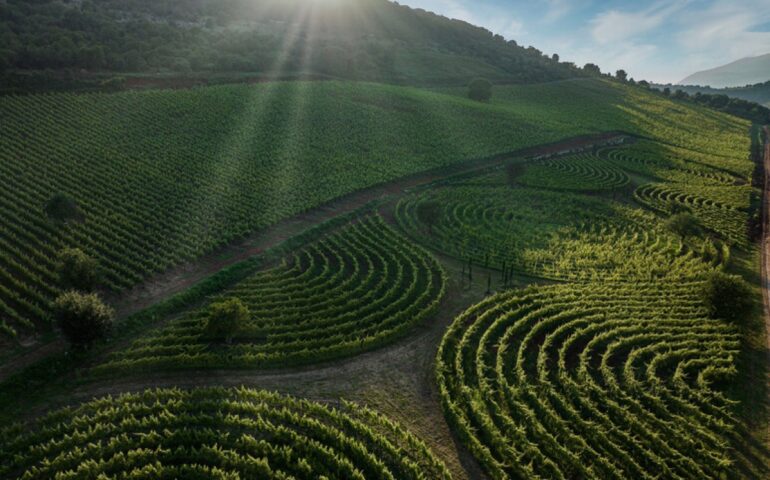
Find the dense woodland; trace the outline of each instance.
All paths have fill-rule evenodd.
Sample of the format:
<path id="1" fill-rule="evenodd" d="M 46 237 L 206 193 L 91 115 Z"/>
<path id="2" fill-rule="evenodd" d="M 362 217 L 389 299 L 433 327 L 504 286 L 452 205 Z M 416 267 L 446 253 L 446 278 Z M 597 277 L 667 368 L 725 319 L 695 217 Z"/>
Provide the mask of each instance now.
<path id="1" fill-rule="evenodd" d="M 0 71 L 8 73 L 51 71 L 84 74 L 98 72 L 127 73 L 245 73 L 274 77 L 308 74 L 357 79 L 410 83 L 464 83 L 479 75 L 501 82 L 531 82 L 555 80 L 574 76 L 581 71 L 531 47 L 525 48 L 481 28 L 383 0 L 362 0 L 342 8 L 322 8 L 319 2 L 300 0 L 273 2 L 262 0 L 97 0 L 76 1 L 56 0 L 10 0 L 0 3 Z"/>

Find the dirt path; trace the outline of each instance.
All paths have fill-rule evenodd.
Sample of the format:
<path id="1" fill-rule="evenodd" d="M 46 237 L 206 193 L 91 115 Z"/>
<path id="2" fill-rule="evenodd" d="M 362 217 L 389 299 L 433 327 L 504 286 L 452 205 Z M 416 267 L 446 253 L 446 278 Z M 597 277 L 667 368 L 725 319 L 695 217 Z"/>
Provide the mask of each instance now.
<path id="1" fill-rule="evenodd" d="M 73 391 L 64 392 L 28 413 L 32 418 L 56 407 L 80 403 L 97 396 L 164 387 L 243 386 L 269 390 L 322 402 L 336 403 L 343 399 L 356 401 L 368 405 L 402 424 L 426 442 L 437 455 L 444 460 L 456 480 L 478 480 L 487 478 L 472 456 L 455 440 L 443 415 L 438 392 L 433 379 L 435 355 L 446 328 L 461 311 L 485 296 L 487 272 L 480 268 L 474 282 L 470 284 L 461 274 L 462 264 L 448 257 L 438 256 L 450 278 L 447 292 L 436 316 L 424 325 L 419 326 L 408 336 L 392 345 L 345 359 L 302 368 L 275 370 L 212 370 L 141 374 L 115 379 L 107 379 L 79 386 Z"/>
<path id="2" fill-rule="evenodd" d="M 620 132 L 609 132 L 567 139 L 556 143 L 529 148 L 489 158 L 466 162 L 423 172 L 345 195 L 306 212 L 287 219 L 259 232 L 244 240 L 208 254 L 191 263 L 184 264 L 152 277 L 142 284 L 120 295 L 106 298 L 116 310 L 120 320 L 187 289 L 196 283 L 226 267 L 260 253 L 326 220 L 355 210 L 374 200 L 389 198 L 402 193 L 408 189 L 454 175 L 492 167 L 514 157 L 543 155 L 556 153 L 574 149 L 589 148 L 593 145 L 605 143 L 627 135 Z M 0 383 L 17 372 L 53 354 L 62 352 L 66 345 L 60 338 L 46 342 L 30 342 L 30 346 L 3 360 L 0 366 Z"/>

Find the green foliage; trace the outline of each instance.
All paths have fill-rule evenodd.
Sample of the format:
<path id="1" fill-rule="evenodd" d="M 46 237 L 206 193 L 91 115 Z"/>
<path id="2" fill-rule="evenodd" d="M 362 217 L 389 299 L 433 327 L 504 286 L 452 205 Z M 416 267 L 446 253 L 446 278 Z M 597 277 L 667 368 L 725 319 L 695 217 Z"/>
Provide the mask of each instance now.
<path id="1" fill-rule="evenodd" d="M 98 398 L 75 407 L 58 410 L 27 424 L 16 424 L 0 428 L 0 449 L 4 454 L 0 469 L 1 478 L 60 478 L 77 476 L 83 478 L 133 477 L 156 478 L 342 479 L 451 480 L 449 471 L 424 443 L 400 425 L 365 407 L 346 402 L 332 408 L 318 403 L 242 387 L 237 389 L 211 388 L 188 390 L 162 389 Z M 117 452 L 105 460 L 106 451 Z"/>
<path id="2" fill-rule="evenodd" d="M 671 149 L 681 148 L 700 164 L 747 177 L 753 169 L 745 157 L 747 124 L 725 116 L 671 103 L 659 96 L 596 79 L 525 86 L 498 86 L 490 103 L 466 101 L 466 88 L 448 89 L 441 93 L 409 88 L 345 82 L 293 82 L 112 94 L 9 96 L 0 99 L 0 225 L 7 233 L 0 238 L 0 261 L 9 267 L 0 269 L 1 330 L 5 336 L 22 338 L 48 328 L 52 301 L 59 293 L 55 259 L 62 248 L 77 247 L 99 263 L 104 289 L 119 292 L 173 266 L 190 261 L 288 217 L 345 194 L 431 168 L 438 168 L 595 131 L 622 130 L 661 140 Z M 68 222 L 64 228 L 50 228 L 41 211 L 40 191 L 63 191 L 88 210 L 88 222 Z"/>
<path id="3" fill-rule="evenodd" d="M 468 97 L 473 100 L 484 102 L 489 101 L 492 97 L 492 91 L 493 87 L 491 82 L 485 79 L 474 79 L 469 83 L 468 90 Z"/>
<path id="4" fill-rule="evenodd" d="M 204 328 L 204 336 L 207 338 L 225 340 L 228 344 L 243 329 L 250 319 L 250 315 L 248 307 L 239 298 L 231 298 L 214 303 L 210 305 Z"/>
<path id="5" fill-rule="evenodd" d="M 444 411 L 450 425 L 492 478 L 720 478 L 723 474 L 738 478 L 766 478 L 760 471 L 738 469 L 728 445 L 742 442 L 731 400 L 710 386 L 735 374 L 734 360 L 741 348 L 741 336 L 727 324 L 716 324 L 698 302 L 697 281 L 602 281 L 599 277 L 591 282 L 539 286 L 498 294 L 478 303 L 456 318 L 443 339 L 437 357 L 436 373 Z"/>
<path id="6" fill-rule="evenodd" d="M 579 69 L 553 61 L 534 48 L 524 48 L 484 29 L 384 0 L 347 1 L 344 7 L 333 1 L 286 0 L 279 2 L 260 0 L 101 0 L 97 2 L 3 2 L 0 20 L 3 42 L 0 47 L 0 68 L 20 70 L 29 73 L 46 70 L 71 71 L 183 74 L 192 73 L 204 78 L 227 74 L 273 75 L 279 77 L 302 75 L 319 75 L 390 82 L 464 84 L 479 75 L 508 82 L 536 82 L 571 78 L 583 74 Z M 33 89 L 34 82 L 18 82 L 19 90 Z M 145 74 L 138 82 L 149 80 Z"/>
<path id="7" fill-rule="evenodd" d="M 697 257 L 683 259 L 679 257 L 683 244 L 682 239 L 668 232 L 654 215 L 607 199 L 527 188 L 499 188 L 505 181 L 503 174 L 497 172 L 489 176 L 483 176 L 476 180 L 461 180 L 462 185 L 452 185 L 407 196 L 398 203 L 395 216 L 403 229 L 412 237 L 427 246 L 438 249 L 460 260 L 470 259 L 479 266 L 488 256 L 490 267 L 500 269 L 504 263 L 519 273 L 551 279 L 585 281 L 600 276 L 616 279 L 678 277 L 692 277 L 704 272 L 704 261 L 719 261 L 718 248 L 709 242 L 703 243 Z M 444 209 L 442 221 L 429 236 L 416 213 L 420 204 L 427 201 L 440 203 Z"/>
<path id="8" fill-rule="evenodd" d="M 60 287 L 65 290 L 77 290 L 85 292 L 89 292 L 96 288 L 99 278 L 98 265 L 96 261 L 77 248 L 65 248 L 59 253 L 57 270 Z"/>
<path id="9" fill-rule="evenodd" d="M 207 348 L 207 336 L 203 327 L 210 317 L 208 307 L 188 312 L 163 327 L 139 338 L 126 349 L 114 353 L 105 364 L 96 367 L 94 373 L 109 375 L 145 370 L 198 368 L 258 368 L 308 364 L 351 355 L 389 343 L 432 316 L 444 294 L 446 278 L 439 264 L 426 252 L 399 235 L 378 216 L 368 216 L 359 219 L 290 254 L 277 267 L 258 271 L 216 292 L 213 304 L 225 299 L 238 298 L 248 309 L 251 318 L 240 327 L 237 347 Z"/>
<path id="10" fill-rule="evenodd" d="M 686 212 L 683 212 L 672 215 L 666 222 L 666 227 L 671 231 L 683 237 L 697 236 L 701 234 L 701 229 L 697 219 L 694 215 Z"/>
<path id="11" fill-rule="evenodd" d="M 48 218 L 54 221 L 59 222 L 82 221 L 84 218 L 83 214 L 78 205 L 72 198 L 66 195 L 59 193 L 50 198 L 46 203 L 44 207 L 44 211 Z"/>
<path id="12" fill-rule="evenodd" d="M 740 276 L 730 275 L 720 271 L 716 271 L 709 275 L 703 290 L 704 301 L 711 317 L 728 321 L 737 324 L 745 324 L 747 319 L 752 313 L 754 306 L 754 295 L 750 288 Z"/>
<path id="13" fill-rule="evenodd" d="M 57 298 L 54 305 L 54 315 L 57 324 L 66 338 L 73 346 L 80 347 L 88 346 L 96 340 L 106 335 L 111 328 L 114 316 L 114 311 L 103 303 L 101 299 L 95 294 L 85 294 L 74 291 L 64 293 Z"/>
<path id="14" fill-rule="evenodd" d="M 417 207 L 416 214 L 422 223 L 428 226 L 431 233 L 435 224 L 439 222 L 442 214 L 442 206 L 438 202 L 432 201 L 421 202 Z"/>
<path id="15" fill-rule="evenodd" d="M 629 176 L 620 169 L 605 160 L 590 154 L 579 154 L 573 156 L 569 156 L 535 162 L 529 165 L 523 175 L 518 178 L 517 182 L 529 186 L 553 189 L 594 191 L 619 189 L 630 182 Z"/>

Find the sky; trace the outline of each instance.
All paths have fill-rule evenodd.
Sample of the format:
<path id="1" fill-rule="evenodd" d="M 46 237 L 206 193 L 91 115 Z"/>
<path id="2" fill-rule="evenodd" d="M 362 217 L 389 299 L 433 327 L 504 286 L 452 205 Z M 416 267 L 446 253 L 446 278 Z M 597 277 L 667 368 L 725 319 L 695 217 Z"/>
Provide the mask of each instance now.
<path id="1" fill-rule="evenodd" d="M 592 0 L 398 0 L 402 4 L 417 7 L 484 27 L 526 47 L 532 45 L 547 54 L 559 53 L 562 61 L 571 61 L 581 66 L 589 62 L 598 64 L 604 72 L 625 69 L 631 77 L 661 83 L 675 83 L 698 71 L 719 66 L 741 58 L 770 53 L 770 0 L 676 0 L 646 1 Z"/>

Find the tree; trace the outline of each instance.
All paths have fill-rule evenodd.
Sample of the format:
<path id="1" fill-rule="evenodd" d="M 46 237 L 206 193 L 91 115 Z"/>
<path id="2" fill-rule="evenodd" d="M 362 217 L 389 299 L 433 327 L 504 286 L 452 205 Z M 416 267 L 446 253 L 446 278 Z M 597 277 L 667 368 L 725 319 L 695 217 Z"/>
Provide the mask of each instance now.
<path id="1" fill-rule="evenodd" d="M 703 297 L 711 317 L 736 323 L 740 323 L 750 315 L 754 307 L 754 301 L 752 291 L 740 276 L 730 275 L 720 271 L 712 272 L 703 287 Z"/>
<path id="2" fill-rule="evenodd" d="M 617 70 L 615 76 L 619 81 L 624 82 L 627 80 L 628 76 L 627 72 L 625 70 L 621 69 Z"/>
<path id="3" fill-rule="evenodd" d="M 554 53 L 551 58 L 552 58 L 553 61 L 557 63 L 560 61 L 560 56 L 558 54 Z"/>
<path id="4" fill-rule="evenodd" d="M 48 201 L 44 207 L 44 211 L 48 218 L 55 221 L 65 223 L 71 221 L 78 222 L 83 221 L 84 216 L 76 202 L 65 194 L 57 193 Z"/>
<path id="5" fill-rule="evenodd" d="M 587 73 L 598 76 L 600 76 L 602 72 L 601 71 L 599 66 L 595 64 L 591 63 L 588 63 L 584 65 L 583 70 Z"/>
<path id="6" fill-rule="evenodd" d="M 664 96 L 669 97 L 671 94 L 671 90 L 669 87 L 665 87 L 662 92 Z"/>
<path id="7" fill-rule="evenodd" d="M 114 319 L 114 311 L 103 303 L 101 299 L 95 294 L 86 294 L 73 291 L 69 291 L 59 296 L 54 303 L 54 317 L 58 326 L 70 344 L 76 347 L 86 347 L 98 339 L 106 335 L 111 327 Z"/>
<path id="8" fill-rule="evenodd" d="M 419 220 L 428 226 L 430 232 L 432 233 L 432 229 L 435 224 L 438 223 L 442 213 L 442 207 L 438 202 L 432 201 L 425 201 L 418 204 L 416 213 Z"/>
<path id="9" fill-rule="evenodd" d="M 650 88 L 650 84 L 648 81 L 644 80 L 640 80 L 638 83 L 638 85 L 646 89 L 648 89 Z"/>
<path id="10" fill-rule="evenodd" d="M 686 212 L 682 212 L 673 215 L 666 221 L 666 225 L 669 230 L 683 237 L 696 236 L 702 232 L 698 221 L 696 217 L 690 213 Z"/>
<path id="11" fill-rule="evenodd" d="M 487 80 L 483 79 L 475 79 L 469 83 L 468 98 L 478 101 L 489 101 L 492 96 L 492 83 Z"/>
<path id="12" fill-rule="evenodd" d="M 239 298 L 232 298 L 212 304 L 209 308 L 209 312 L 204 329 L 206 337 L 213 339 L 226 341 L 228 344 L 232 342 L 233 337 L 238 333 L 249 320 L 250 314 L 247 306 Z"/>
<path id="13" fill-rule="evenodd" d="M 66 248 L 59 253 L 57 269 L 60 285 L 65 289 L 70 289 L 88 292 L 92 291 L 96 287 L 99 278 L 98 265 L 96 261 L 77 248 Z"/>

